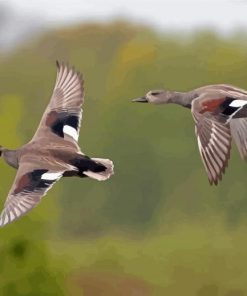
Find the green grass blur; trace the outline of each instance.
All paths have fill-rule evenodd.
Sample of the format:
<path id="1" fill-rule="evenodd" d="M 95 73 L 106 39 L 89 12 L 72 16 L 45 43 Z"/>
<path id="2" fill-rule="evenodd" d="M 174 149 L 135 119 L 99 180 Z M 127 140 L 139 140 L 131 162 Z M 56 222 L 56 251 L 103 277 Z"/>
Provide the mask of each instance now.
<path id="1" fill-rule="evenodd" d="M 37 208 L 20 220 L 0 230 L 0 295 L 59 295 L 110 296 L 115 295 L 150 296 L 242 296 L 247 295 L 247 256 L 246 219 L 247 205 L 246 164 L 241 161 L 234 146 L 228 171 L 217 188 L 209 186 L 199 155 L 190 111 L 177 106 L 153 106 L 145 104 L 133 104 L 129 100 L 144 94 L 150 89 L 165 88 L 184 91 L 210 83 L 229 83 L 247 89 L 247 43 L 243 42 L 246 32 L 237 33 L 225 39 L 210 31 L 199 32 L 183 36 L 155 32 L 148 28 L 123 22 L 116 22 L 111 24 L 89 24 L 49 32 L 7 55 L 0 55 L 0 107 L 1 145 L 11 148 L 18 147 L 31 139 L 50 97 L 56 76 L 55 60 L 68 61 L 84 74 L 86 93 L 82 125 L 79 142 L 82 149 L 88 156 L 111 158 L 115 165 L 115 175 L 107 182 L 73 178 L 63 179 L 52 189 Z M 0 182 L 1 204 L 3 204 L 16 172 L 1 161 L 0 166 Z"/>

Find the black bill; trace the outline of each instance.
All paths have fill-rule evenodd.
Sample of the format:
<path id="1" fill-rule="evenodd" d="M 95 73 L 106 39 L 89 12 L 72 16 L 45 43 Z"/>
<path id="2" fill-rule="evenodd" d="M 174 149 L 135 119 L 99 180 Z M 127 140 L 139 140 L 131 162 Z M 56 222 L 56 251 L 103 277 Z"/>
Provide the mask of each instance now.
<path id="1" fill-rule="evenodd" d="M 146 97 L 141 97 L 139 98 L 133 99 L 132 102 L 136 102 L 147 103 L 148 101 Z"/>

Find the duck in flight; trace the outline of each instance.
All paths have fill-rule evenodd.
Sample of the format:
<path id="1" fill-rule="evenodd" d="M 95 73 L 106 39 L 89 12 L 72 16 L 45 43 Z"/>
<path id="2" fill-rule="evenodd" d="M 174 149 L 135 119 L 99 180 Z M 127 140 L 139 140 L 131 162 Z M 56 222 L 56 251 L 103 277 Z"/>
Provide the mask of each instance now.
<path id="1" fill-rule="evenodd" d="M 9 165 L 18 170 L 13 184 L 10 190 L 3 210 L 0 215 L 0 227 L 10 223 L 25 214 L 38 204 L 55 182 L 64 177 L 74 176 L 81 177 L 89 177 L 100 181 L 108 179 L 113 173 L 113 164 L 111 160 L 98 158 L 91 158 L 82 153 L 78 144 L 78 140 L 82 113 L 82 106 L 84 99 L 83 79 L 80 73 L 75 71 L 73 67 L 57 62 L 57 77 L 52 96 L 43 116 L 36 132 L 30 142 L 15 150 L 10 150 L 0 146 L 0 154 Z"/>
<path id="2" fill-rule="evenodd" d="M 182 92 L 163 90 L 157 90 L 149 91 L 145 96 L 131 100 L 134 102 L 161 104 L 165 104 L 172 103 L 180 105 L 191 110 L 195 123 L 195 131 L 202 160 L 207 173 L 210 184 L 216 184 L 221 180 L 227 166 L 230 157 L 231 141 L 232 137 L 236 144 L 242 159 L 247 160 L 247 91 L 230 85 L 221 84 L 211 85 L 201 87 L 188 92 Z"/>

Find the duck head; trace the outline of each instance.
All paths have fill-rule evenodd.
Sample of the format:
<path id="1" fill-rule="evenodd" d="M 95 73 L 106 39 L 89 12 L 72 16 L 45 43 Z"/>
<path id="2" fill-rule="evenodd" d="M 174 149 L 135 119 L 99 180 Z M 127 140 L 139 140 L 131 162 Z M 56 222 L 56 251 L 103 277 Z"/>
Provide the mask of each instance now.
<path id="1" fill-rule="evenodd" d="M 159 104 L 165 104 L 170 103 L 173 96 L 173 92 L 166 90 L 150 90 L 145 96 L 138 98 L 132 100 L 132 102 L 148 103 Z"/>

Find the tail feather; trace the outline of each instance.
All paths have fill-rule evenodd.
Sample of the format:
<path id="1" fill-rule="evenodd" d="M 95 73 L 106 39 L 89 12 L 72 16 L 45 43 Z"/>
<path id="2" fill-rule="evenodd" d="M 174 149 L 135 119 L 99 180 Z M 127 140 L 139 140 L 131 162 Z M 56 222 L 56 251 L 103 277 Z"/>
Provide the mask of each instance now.
<path id="1" fill-rule="evenodd" d="M 94 179 L 99 180 L 97 181 L 102 181 L 106 180 L 111 177 L 110 176 L 114 174 L 114 166 L 112 161 L 108 159 L 95 158 L 91 158 L 91 160 L 95 162 L 97 164 L 103 165 L 105 168 L 105 170 L 98 172 L 94 172 L 90 170 L 84 171 L 83 170 L 83 174 Z"/>

